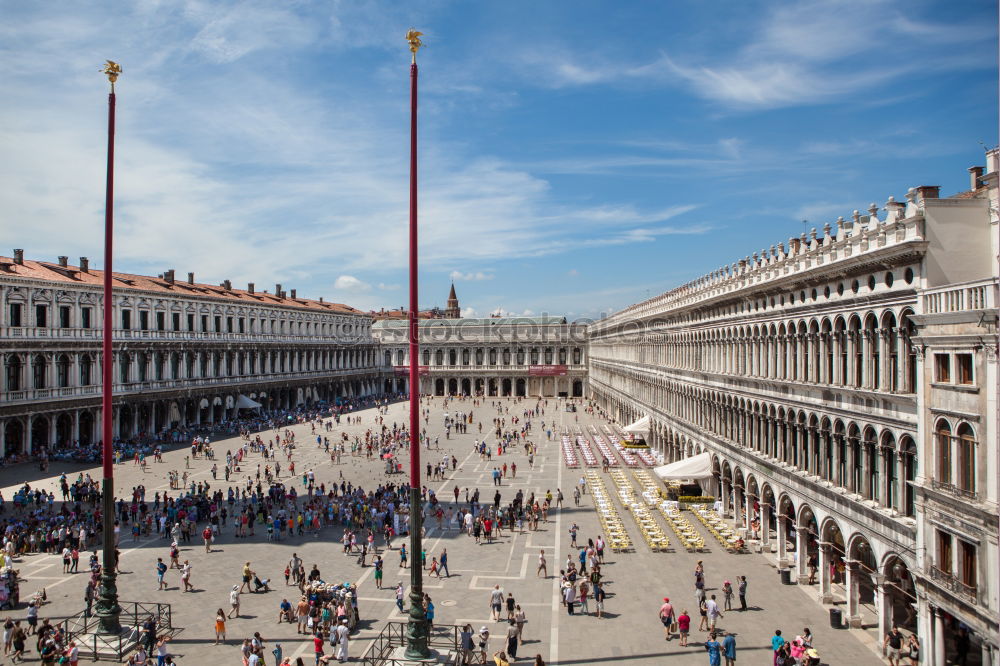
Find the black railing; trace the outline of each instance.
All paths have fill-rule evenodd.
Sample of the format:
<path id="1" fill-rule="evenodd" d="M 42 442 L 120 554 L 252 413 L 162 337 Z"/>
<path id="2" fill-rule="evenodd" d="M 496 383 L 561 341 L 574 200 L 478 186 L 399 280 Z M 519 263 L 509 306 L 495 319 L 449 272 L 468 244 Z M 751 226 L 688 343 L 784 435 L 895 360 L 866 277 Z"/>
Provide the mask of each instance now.
<path id="1" fill-rule="evenodd" d="M 972 500 L 977 500 L 977 494 L 975 491 L 964 489 L 951 483 L 943 482 L 935 479 L 931 479 L 931 486 L 936 489 L 945 491 L 962 498 Z"/>
<path id="2" fill-rule="evenodd" d="M 75 641 L 80 651 L 80 657 L 94 660 L 123 661 L 127 654 L 136 648 L 142 639 L 141 627 L 144 622 L 151 617 L 155 623 L 157 636 L 172 631 L 172 614 L 170 604 L 151 602 L 118 602 L 121 608 L 120 621 L 123 630 L 121 634 L 99 634 L 99 621 L 95 614 L 83 612 L 70 616 L 58 623 L 67 643 L 71 640 Z"/>
<path id="3" fill-rule="evenodd" d="M 361 663 L 367 666 L 401 666 L 412 662 L 401 654 L 393 658 L 393 653 L 400 647 L 407 646 L 407 623 L 401 622 L 388 622 L 370 644 L 361 657 Z M 428 647 L 439 652 L 449 652 L 458 653 L 460 646 L 460 636 L 462 628 L 455 625 L 435 625 L 428 635 Z"/>
<path id="4" fill-rule="evenodd" d="M 943 571 L 935 566 L 930 567 L 931 578 L 947 589 L 974 605 L 978 603 L 978 590 L 977 586 L 967 584 L 951 573 Z"/>

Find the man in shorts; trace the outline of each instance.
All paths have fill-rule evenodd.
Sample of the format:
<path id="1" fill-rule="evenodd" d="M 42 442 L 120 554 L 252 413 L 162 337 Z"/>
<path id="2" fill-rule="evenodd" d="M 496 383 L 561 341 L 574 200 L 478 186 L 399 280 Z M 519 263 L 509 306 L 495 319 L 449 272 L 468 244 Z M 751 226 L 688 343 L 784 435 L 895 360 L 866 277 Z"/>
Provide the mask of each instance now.
<path id="1" fill-rule="evenodd" d="M 251 584 L 252 577 L 254 573 L 250 567 L 251 562 L 247 561 L 242 570 L 242 584 L 239 591 L 242 592 L 244 587 L 246 587 L 248 592 L 253 592 Z"/>
<path id="2" fill-rule="evenodd" d="M 307 620 L 309 612 L 309 604 L 306 597 L 302 596 L 296 607 L 297 623 L 297 634 L 307 634 Z"/>
<path id="3" fill-rule="evenodd" d="M 659 617 L 664 628 L 666 640 L 671 641 L 671 633 L 670 628 L 672 624 L 674 609 L 668 598 L 665 597 L 659 611 Z"/>
<path id="4" fill-rule="evenodd" d="M 893 625 L 891 630 L 886 636 L 883 642 L 883 648 L 891 666 L 898 666 L 902 647 L 904 642 L 904 636 L 899 630 L 898 626 Z"/>

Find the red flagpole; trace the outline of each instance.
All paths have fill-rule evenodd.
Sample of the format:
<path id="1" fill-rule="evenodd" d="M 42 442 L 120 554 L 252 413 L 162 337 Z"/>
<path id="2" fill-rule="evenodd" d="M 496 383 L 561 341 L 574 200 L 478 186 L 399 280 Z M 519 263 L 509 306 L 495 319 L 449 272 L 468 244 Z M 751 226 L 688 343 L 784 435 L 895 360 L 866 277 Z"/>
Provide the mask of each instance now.
<path id="1" fill-rule="evenodd" d="M 115 63 L 108 61 L 103 71 L 112 83 L 109 98 L 105 227 L 105 254 L 103 279 L 102 386 L 102 451 L 103 455 L 102 512 L 102 568 L 95 610 L 98 617 L 100 633 L 121 634 L 120 613 L 116 583 L 116 546 L 114 528 L 113 435 L 113 349 L 112 345 L 114 304 L 112 271 L 113 241 L 114 149 L 116 96 L 114 90 L 114 83 L 122 69 Z"/>
<path id="2" fill-rule="evenodd" d="M 410 458 L 410 540 L 411 560 L 415 565 L 410 567 L 410 604 L 407 631 L 405 657 L 411 660 L 427 660 L 431 655 L 428 645 L 428 631 L 426 615 L 423 605 L 422 570 L 419 565 L 422 549 L 422 525 L 420 461 L 420 405 L 418 303 L 418 232 L 417 151 L 417 109 L 418 69 L 415 57 L 420 45 L 420 33 L 411 29 L 406 35 L 413 55 L 411 67 L 410 180 L 409 239 L 409 300 L 408 323 L 409 358 Z"/>
<path id="3" fill-rule="evenodd" d="M 103 283 L 103 296 L 104 300 L 103 323 L 102 396 L 103 475 L 105 482 L 113 478 L 113 417 L 112 410 L 113 364 L 112 338 L 113 328 L 112 264 L 113 246 L 113 202 L 114 180 L 114 143 L 116 96 L 112 89 L 109 98 L 107 160 L 104 264 Z"/>
<path id="4" fill-rule="evenodd" d="M 419 401 L 420 393 L 419 388 L 418 339 L 418 223 L 417 152 L 417 122 L 418 68 L 415 60 L 411 65 L 410 181 L 409 236 L 409 301 L 408 324 L 409 355 L 410 419 L 410 485 L 420 490 L 421 486 L 420 472 Z"/>

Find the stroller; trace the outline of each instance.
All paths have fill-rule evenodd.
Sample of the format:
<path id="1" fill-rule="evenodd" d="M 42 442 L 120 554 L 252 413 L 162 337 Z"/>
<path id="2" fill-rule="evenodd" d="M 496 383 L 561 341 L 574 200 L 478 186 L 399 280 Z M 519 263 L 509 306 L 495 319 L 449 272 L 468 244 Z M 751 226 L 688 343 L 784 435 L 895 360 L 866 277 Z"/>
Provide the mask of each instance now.
<path id="1" fill-rule="evenodd" d="M 254 592 L 260 592 L 262 591 L 267 592 L 271 591 L 269 585 L 270 580 L 267 578 L 261 579 L 255 574 L 253 578 Z"/>

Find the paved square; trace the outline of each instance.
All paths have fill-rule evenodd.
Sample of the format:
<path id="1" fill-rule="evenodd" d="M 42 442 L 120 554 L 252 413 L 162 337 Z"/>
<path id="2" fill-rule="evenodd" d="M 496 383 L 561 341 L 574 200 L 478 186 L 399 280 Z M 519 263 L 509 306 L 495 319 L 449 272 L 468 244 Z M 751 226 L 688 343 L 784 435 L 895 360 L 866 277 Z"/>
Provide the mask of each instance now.
<path id="1" fill-rule="evenodd" d="M 484 461 L 473 450 L 474 441 L 482 438 L 477 427 L 445 439 L 443 411 L 470 411 L 488 434 L 493 417 L 510 418 L 536 406 L 536 400 L 487 399 L 476 408 L 471 399 L 443 405 L 442 398 L 427 399 L 422 404 L 431 411 L 426 430 L 442 449 L 422 453 L 425 461 L 453 454 L 460 463 L 446 481 L 428 483 L 449 507 L 454 487 L 480 490 L 484 504 L 493 500 L 491 469 L 504 463 L 517 463 L 517 477 L 504 479 L 500 491 L 505 505 L 519 489 L 543 498 L 547 490 L 563 489 L 566 504 L 535 532 L 515 533 L 481 545 L 452 526 L 440 529 L 430 520 L 425 541 L 429 558 L 447 547 L 451 577 L 425 579 L 425 591 L 434 599 L 437 625 L 471 623 L 477 631 L 485 624 L 494 635 L 490 650 L 502 649 L 505 625 L 490 620 L 489 591 L 496 583 L 512 594 L 527 614 L 526 643 L 518 652 L 521 663 L 539 653 L 548 664 L 588 664 L 626 660 L 633 664 L 708 663 L 698 630 L 693 570 L 698 559 L 704 561 L 708 594 L 721 594 L 722 580 L 748 576 L 750 612 L 726 612 L 719 627 L 736 633 L 739 664 L 771 664 L 769 638 L 777 627 L 789 638 L 811 627 L 824 664 L 880 664 L 865 631 L 833 630 L 812 589 L 781 585 L 774 565 L 762 555 L 730 555 L 716 546 L 700 524 L 709 552 L 689 553 L 680 548 L 655 554 L 644 544 L 632 515 L 617 507 L 635 545 L 635 552 L 606 555 L 607 602 L 605 616 L 568 615 L 558 598 L 558 572 L 571 552 L 568 529 L 575 522 L 580 526 L 579 541 L 597 537 L 600 528 L 589 493 L 574 507 L 571 490 L 584 471 L 567 469 L 561 459 L 558 435 L 547 441 L 540 425 L 574 428 L 600 422 L 583 412 L 566 413 L 555 399 L 541 404 L 545 413 L 533 418 L 531 438 L 541 449 L 531 470 L 522 448 L 510 448 L 505 455 Z M 396 608 L 393 587 L 399 580 L 408 586 L 409 572 L 398 568 L 398 551 L 386 554 L 385 590 L 376 589 L 371 569 L 342 554 L 340 526 L 323 528 L 321 537 L 297 537 L 270 544 L 260 526 L 254 538 L 236 539 L 229 524 L 208 555 L 198 539 L 182 548 L 180 559 L 192 561 L 194 592 L 184 593 L 176 570 L 167 572 L 168 590 L 156 591 L 155 557 L 167 559 L 168 541 L 154 537 L 133 543 L 129 534 L 122 537 L 120 599 L 171 602 L 175 626 L 184 628 L 174 637 L 172 650 L 182 664 L 239 663 L 239 642 L 258 630 L 267 642 L 267 654 L 279 641 L 286 656 L 300 656 L 312 664 L 312 645 L 288 625 L 275 623 L 281 598 L 295 602 L 298 590 L 284 585 L 283 568 L 295 551 L 308 566 L 317 563 L 325 580 L 358 582 L 361 629 L 351 640 L 351 654 L 356 660 L 387 619 L 405 620 Z M 20 585 L 22 600 L 44 585 L 51 603 L 44 606 L 40 617 L 59 618 L 81 611 L 87 574 L 62 575 L 58 555 L 28 555 L 15 565 L 27 580 Z M 347 454 L 334 465 L 317 445 L 308 425 L 296 425 L 296 472 L 314 469 L 317 484 L 346 480 L 367 488 L 387 479 L 400 483 L 403 476 L 386 477 L 381 462 Z M 273 582 L 273 592 L 243 595 L 241 617 L 228 621 L 228 645 L 213 646 L 215 609 L 228 609 L 228 592 L 239 580 L 244 561 Z M 118 494 L 145 483 L 149 503 L 154 492 L 168 490 L 167 471 L 183 471 L 188 448 L 166 452 L 163 463 L 150 463 L 145 474 L 130 461 L 116 467 Z M 58 493 L 57 478 L 64 471 L 72 481 L 81 470 L 99 478 L 100 469 L 57 463 L 39 480 L 37 468 L 18 466 L 0 471 L 8 512 L 14 488 L 25 480 Z M 694 617 L 690 648 L 666 641 L 656 613 L 664 595 Z M 211 480 L 211 460 L 191 461 L 191 479 L 211 482 L 213 489 L 245 482 L 246 471 L 256 471 L 257 454 L 252 454 L 242 476 L 234 476 L 228 484 Z M 375 409 L 359 411 L 362 423 L 337 426 L 328 437 L 361 434 L 374 427 Z M 407 423 L 407 404 L 397 402 L 383 419 L 387 425 Z M 242 444 L 237 437 L 213 442 L 218 460 Z M 544 580 L 535 576 L 539 551 L 546 553 L 550 577 Z M 611 477 L 601 474 L 611 494 L 615 494 Z M 657 515 L 673 546 L 677 539 Z M 23 605 L 11 617 L 25 618 Z M 301 476 L 293 482 L 301 492 Z"/>

